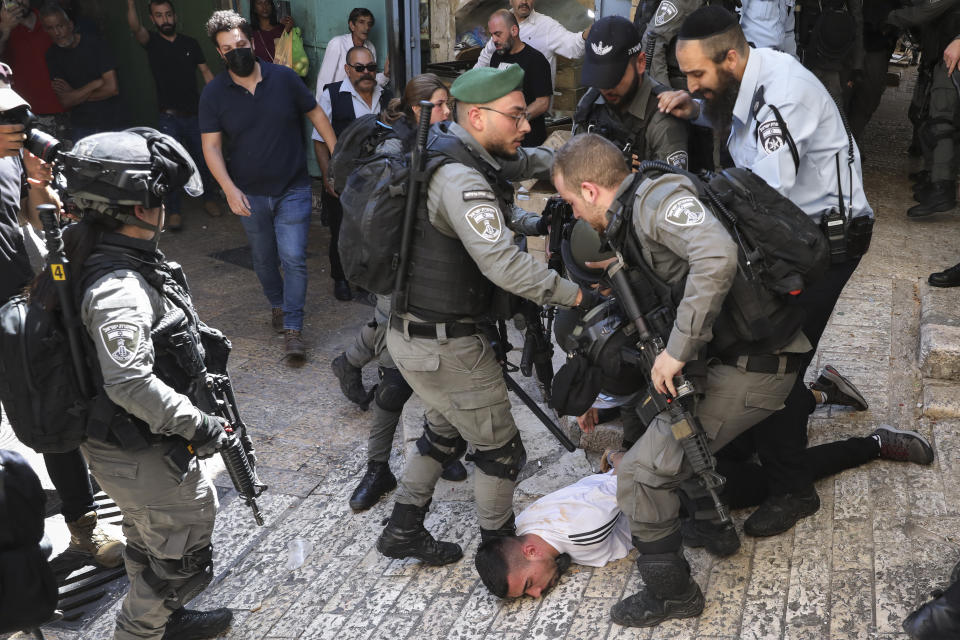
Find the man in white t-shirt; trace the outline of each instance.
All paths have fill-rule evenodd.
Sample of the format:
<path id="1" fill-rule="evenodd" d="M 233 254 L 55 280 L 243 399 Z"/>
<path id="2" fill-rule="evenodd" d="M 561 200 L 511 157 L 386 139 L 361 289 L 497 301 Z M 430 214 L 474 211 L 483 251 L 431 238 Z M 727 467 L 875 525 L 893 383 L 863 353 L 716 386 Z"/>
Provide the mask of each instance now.
<path id="1" fill-rule="evenodd" d="M 356 46 L 363 46 L 371 52 L 374 62 L 376 58 L 376 49 L 368 37 L 375 23 L 375 18 L 369 10 L 364 8 L 354 8 L 350 13 L 348 19 L 349 33 L 334 37 L 329 40 L 326 46 L 317 79 L 316 89 L 318 102 L 325 86 L 331 83 L 343 80 L 347 77 L 344 67 L 347 61 L 347 51 Z M 388 83 L 389 63 L 388 58 L 384 65 L 384 71 L 375 75 L 378 86 L 384 86 Z"/>
<path id="2" fill-rule="evenodd" d="M 555 19 L 534 11 L 534 0 L 510 0 L 511 9 L 519 23 L 519 39 L 543 54 L 549 63 L 551 71 L 551 83 L 555 87 L 556 65 L 556 56 L 560 55 L 571 59 L 577 59 L 583 56 L 585 48 L 585 41 L 589 32 L 589 27 L 581 33 L 569 31 Z M 488 67 L 497 47 L 491 37 L 480 54 L 475 67 Z"/>
<path id="3" fill-rule="evenodd" d="M 628 520 L 616 504 L 617 478 L 612 469 L 609 473 L 590 475 L 573 484 L 544 496 L 522 511 L 516 518 L 517 535 L 492 539 L 480 545 L 475 560 L 477 570 L 485 586 L 500 598 L 513 598 L 525 595 L 540 597 L 552 588 L 571 563 L 599 567 L 627 556 L 633 548 Z"/>

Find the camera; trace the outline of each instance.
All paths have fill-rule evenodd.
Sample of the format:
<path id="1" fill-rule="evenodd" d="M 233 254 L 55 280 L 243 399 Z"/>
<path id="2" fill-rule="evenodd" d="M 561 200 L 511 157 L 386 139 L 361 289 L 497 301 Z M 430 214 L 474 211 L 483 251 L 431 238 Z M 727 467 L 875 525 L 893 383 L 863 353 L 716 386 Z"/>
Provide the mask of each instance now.
<path id="1" fill-rule="evenodd" d="M 0 113 L 0 124 L 23 124 L 26 137 L 23 147 L 45 162 L 51 163 L 55 161 L 62 148 L 62 143 L 57 139 L 36 127 L 37 118 L 25 105 Z"/>

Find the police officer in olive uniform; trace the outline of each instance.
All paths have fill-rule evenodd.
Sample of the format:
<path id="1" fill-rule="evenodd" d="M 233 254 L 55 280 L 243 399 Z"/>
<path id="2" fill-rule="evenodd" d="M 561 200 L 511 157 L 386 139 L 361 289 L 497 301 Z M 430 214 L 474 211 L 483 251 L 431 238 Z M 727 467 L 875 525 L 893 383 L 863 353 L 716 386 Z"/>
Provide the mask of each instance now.
<path id="1" fill-rule="evenodd" d="M 656 95 L 665 88 L 646 74 L 646 56 L 641 50 L 641 37 L 635 25 L 622 16 L 609 16 L 596 21 L 588 35 L 582 75 L 590 87 L 579 102 L 574 118 L 574 133 L 591 132 L 601 135 L 620 147 L 627 158 L 634 156 L 639 160 L 661 160 L 683 169 L 688 169 L 688 155 L 687 142 L 689 124 L 659 111 Z"/>
<path id="2" fill-rule="evenodd" d="M 728 295 L 737 271 L 737 247 L 726 230 L 697 197 L 697 189 L 687 178 L 675 174 L 643 179 L 637 187 L 617 149 L 599 136 L 588 134 L 574 137 L 555 154 L 554 182 L 560 195 L 572 206 L 575 214 L 603 233 L 616 233 L 608 224 L 619 211 L 629 242 L 638 243 L 637 252 L 660 279 L 670 285 L 684 283 L 666 346 L 653 365 L 650 377 L 658 393 L 677 395 L 672 379 L 692 363 L 703 364 L 696 411 L 714 452 L 783 405 L 797 377 L 802 355 L 812 346 L 788 314 L 778 316 L 776 338 L 767 343 L 768 351 L 755 352 L 758 343 L 736 342 L 732 354 L 713 345 L 732 342 L 730 335 L 714 335 L 714 328 L 729 327 L 738 302 Z M 615 605 L 610 613 L 615 623 L 627 626 L 653 626 L 669 618 L 699 616 L 705 601 L 683 555 L 677 488 L 693 474 L 673 433 L 669 416 L 660 413 L 624 457 L 618 469 L 618 504 L 629 519 L 633 541 L 639 552 L 637 564 L 646 589 Z M 704 534 L 735 538 L 736 532 L 729 526 L 710 526 L 709 521 L 701 524 Z M 643 277 L 639 265 L 627 265 Z"/>
<path id="3" fill-rule="evenodd" d="M 925 164 L 929 169 L 929 180 L 917 191 L 918 204 L 908 210 L 908 218 L 918 218 L 953 210 L 956 206 L 956 179 L 957 165 L 955 151 L 956 121 L 959 98 L 960 76 L 956 72 L 949 74 L 943 58 L 944 49 L 960 34 L 960 4 L 955 0 L 922 0 L 910 6 L 891 11 L 886 19 L 890 24 L 900 27 L 923 27 L 924 52 L 934 52 L 929 58 L 938 60 L 933 69 L 930 91 L 928 119 L 922 125 L 919 136 L 925 152 Z"/>
<path id="4" fill-rule="evenodd" d="M 218 503 L 214 488 L 196 459 L 211 455 L 226 442 L 225 421 L 200 411 L 186 395 L 180 357 L 203 358 L 199 322 L 179 267 L 168 263 L 156 247 L 163 225 L 162 195 L 186 185 L 189 195 L 203 193 L 199 175 L 189 155 L 175 140 L 148 128 L 92 135 L 77 142 L 71 153 L 63 154 L 69 193 L 84 219 L 66 231 L 68 254 L 79 287 L 80 318 L 89 338 L 88 346 L 95 355 L 94 379 L 101 388 L 85 442 L 80 446 L 97 481 L 121 510 L 126 541 L 125 562 L 130 588 L 117 617 L 115 640 L 204 638 L 219 635 L 230 625 L 231 613 L 227 608 L 203 613 L 182 608 L 212 580 L 212 534 Z M 160 320 L 173 312 L 186 339 L 185 353 L 158 349 L 150 335 Z M 46 299 L 52 286 L 48 271 L 38 281 L 33 295 Z"/>
<path id="5" fill-rule="evenodd" d="M 426 205 L 419 208 L 410 255 L 406 311 L 398 314 L 396 294 L 386 345 L 403 377 L 425 404 L 428 424 L 401 479 L 393 512 L 376 545 L 380 553 L 392 558 L 415 557 L 428 564 L 443 565 L 463 557 L 459 544 L 436 541 L 422 525 L 444 463 L 466 450 L 477 466 L 474 489 L 482 538 L 514 534 L 513 490 L 526 456 L 520 436 L 513 419 L 501 367 L 480 324 L 492 317 L 509 317 L 510 311 L 495 312 L 508 292 L 540 304 L 579 305 L 584 297 L 577 285 L 564 279 L 518 248 L 504 218 L 511 209 L 512 189 L 502 176 L 546 177 L 553 153 L 545 149 L 518 149 L 529 128 L 522 91 L 523 70 L 515 64 L 504 69 L 476 68 L 461 75 L 449 90 L 457 100 L 457 123 L 434 124 L 428 145 L 430 158 L 444 157 L 447 162 L 434 171 L 425 195 Z"/>
<path id="6" fill-rule="evenodd" d="M 662 0 L 652 3 L 647 2 L 638 7 L 634 22 L 642 34 L 642 45 L 651 77 L 662 84 L 678 89 L 686 89 L 686 79 L 677 62 L 675 53 L 676 37 L 680 27 L 688 15 L 708 3 L 704 0 Z"/>

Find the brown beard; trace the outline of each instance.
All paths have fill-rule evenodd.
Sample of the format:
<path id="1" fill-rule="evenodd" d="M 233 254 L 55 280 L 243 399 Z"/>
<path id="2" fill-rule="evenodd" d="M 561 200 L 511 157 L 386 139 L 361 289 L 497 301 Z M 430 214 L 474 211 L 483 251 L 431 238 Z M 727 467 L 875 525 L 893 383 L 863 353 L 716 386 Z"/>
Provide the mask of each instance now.
<path id="1" fill-rule="evenodd" d="M 712 99 L 705 100 L 704 107 L 705 113 L 712 126 L 720 133 L 722 141 L 726 139 L 732 125 L 733 112 L 740 89 L 740 83 L 732 73 L 724 69 L 718 69 L 718 77 L 719 85 Z"/>

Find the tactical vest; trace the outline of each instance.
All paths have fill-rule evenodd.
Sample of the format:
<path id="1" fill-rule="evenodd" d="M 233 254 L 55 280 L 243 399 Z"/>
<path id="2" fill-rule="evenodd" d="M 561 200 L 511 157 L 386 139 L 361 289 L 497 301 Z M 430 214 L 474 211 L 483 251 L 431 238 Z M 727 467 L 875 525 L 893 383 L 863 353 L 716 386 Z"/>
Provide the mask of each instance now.
<path id="1" fill-rule="evenodd" d="M 104 240 L 84 263 L 79 279 L 77 309 L 86 291 L 104 276 L 119 270 L 129 269 L 138 273 L 153 287 L 183 312 L 183 330 L 193 337 L 192 341 L 182 343 L 179 347 L 183 354 L 172 349 L 155 347 L 154 373 L 159 379 L 179 393 L 187 393 L 190 381 L 183 369 L 182 362 L 204 358 L 198 318 L 189 297 L 189 289 L 179 265 L 167 263 L 161 254 L 143 251 L 131 245 L 138 242 L 116 234 L 106 234 Z M 103 377 L 95 356 L 96 351 L 88 332 L 83 331 L 94 387 L 98 391 L 87 433 L 88 437 L 106 442 L 111 442 L 129 450 L 142 449 L 154 442 L 173 439 L 153 433 L 147 424 L 113 403 L 103 390 Z"/>
<path id="2" fill-rule="evenodd" d="M 645 156 L 646 144 L 645 137 L 646 129 L 634 132 L 627 128 L 618 117 L 611 113 L 611 107 L 605 103 L 598 102 L 601 97 L 600 91 L 595 88 L 589 88 L 579 101 L 574 116 L 574 121 L 577 133 L 595 133 L 610 141 L 628 157 L 635 152 L 642 160 Z"/>
<path id="3" fill-rule="evenodd" d="M 357 118 L 353 103 L 353 94 L 340 91 L 343 81 L 339 81 L 325 85 L 323 89 L 328 92 L 331 103 L 331 125 L 335 133 L 339 137 L 343 130 Z M 379 105 L 379 112 L 384 111 L 392 96 L 390 90 L 382 89 Z"/>
<path id="4" fill-rule="evenodd" d="M 498 288 L 483 274 L 458 237 L 451 237 L 440 232 L 430 222 L 426 204 L 427 198 L 425 193 L 418 208 L 410 252 L 408 308 L 411 313 L 429 322 L 445 322 L 490 315 L 494 302 L 494 298 Z M 501 211 L 507 211 L 512 202 L 513 188 L 493 167 L 481 160 L 459 139 L 442 124 L 435 127 L 428 145 L 428 164 L 442 157 L 448 162 L 463 164 L 480 172 L 491 186 L 497 197 L 497 203 Z"/>

